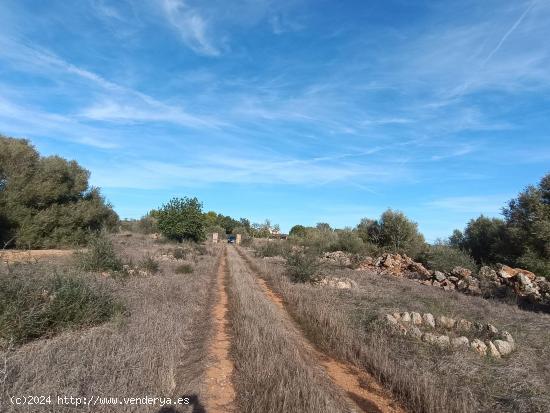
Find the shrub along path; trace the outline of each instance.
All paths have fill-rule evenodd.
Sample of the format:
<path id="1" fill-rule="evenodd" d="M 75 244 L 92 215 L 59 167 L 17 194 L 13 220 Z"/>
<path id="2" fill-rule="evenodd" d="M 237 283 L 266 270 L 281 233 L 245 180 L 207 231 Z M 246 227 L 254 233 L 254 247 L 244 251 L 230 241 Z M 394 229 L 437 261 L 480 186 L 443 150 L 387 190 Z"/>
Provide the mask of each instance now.
<path id="1" fill-rule="evenodd" d="M 245 262 L 250 271 L 256 275 L 257 282 L 268 299 L 275 304 L 286 323 L 286 327 L 300 340 L 300 344 L 315 362 L 322 366 L 336 386 L 346 395 L 350 402 L 363 412 L 388 413 L 400 413 L 405 411 L 390 395 L 373 376 L 348 363 L 338 361 L 316 349 L 312 343 L 308 340 L 286 310 L 282 298 L 272 291 L 267 284 L 257 273 L 244 253 L 236 246 L 238 254 L 230 254 Z"/>

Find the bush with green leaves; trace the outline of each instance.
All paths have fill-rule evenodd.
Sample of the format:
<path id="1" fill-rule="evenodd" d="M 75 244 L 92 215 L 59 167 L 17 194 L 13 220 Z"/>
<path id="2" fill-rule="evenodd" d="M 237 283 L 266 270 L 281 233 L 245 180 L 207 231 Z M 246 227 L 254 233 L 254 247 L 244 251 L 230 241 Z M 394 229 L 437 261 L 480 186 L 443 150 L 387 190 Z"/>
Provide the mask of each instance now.
<path id="1" fill-rule="evenodd" d="M 423 236 L 419 231 L 417 223 L 410 220 L 401 212 L 388 209 L 381 216 L 379 220 L 374 220 L 366 218 L 362 219 L 355 229 L 358 236 L 366 243 L 370 243 L 376 245 L 382 250 L 394 253 L 406 254 L 413 258 L 418 258 L 427 246 Z"/>
<path id="2" fill-rule="evenodd" d="M 307 228 L 302 225 L 294 225 L 289 232 L 289 237 L 305 238 L 307 233 Z"/>
<path id="3" fill-rule="evenodd" d="M 477 266 L 473 258 L 465 251 L 455 247 L 441 243 L 438 243 L 427 247 L 420 257 L 420 261 L 430 269 L 445 272 L 449 272 L 457 266 L 469 269 L 474 272 L 477 271 Z"/>
<path id="4" fill-rule="evenodd" d="M 206 236 L 205 231 L 206 227 L 204 214 L 202 212 L 202 205 L 197 198 L 191 198 L 185 197 L 183 198 L 174 198 L 164 205 L 157 211 L 158 227 L 162 234 L 168 239 L 178 241 L 189 240 L 197 242 L 205 240 Z"/>
<path id="5" fill-rule="evenodd" d="M 284 256 L 289 252 L 290 246 L 287 241 L 283 240 L 270 240 L 272 241 L 267 241 L 259 243 L 258 244 L 255 251 L 256 255 L 262 257 L 267 257 Z"/>
<path id="6" fill-rule="evenodd" d="M 90 233 L 99 231 L 104 228 L 114 229 L 118 221 L 118 217 L 109 204 L 107 204 L 97 188 L 90 187 L 88 181 L 90 173 L 74 161 L 69 161 L 57 156 L 41 157 L 28 140 L 16 139 L 0 136 L 0 212 L 0 238 L 2 243 L 14 237 L 16 246 L 22 248 L 50 248 L 62 246 L 84 245 Z"/>
<path id="7" fill-rule="evenodd" d="M 42 273 L 38 276 L 30 274 L 0 275 L 0 348 L 10 344 L 19 345 L 38 338 L 54 336 L 63 330 L 91 326 L 107 321 L 114 316 L 123 312 L 123 307 L 112 297 L 110 293 L 99 286 L 94 285 L 74 274 L 66 274 L 62 275 L 51 272 L 47 276 Z"/>
<path id="8" fill-rule="evenodd" d="M 318 256 L 313 250 L 303 250 L 295 249 L 286 254 L 286 262 L 285 266 L 287 274 L 293 282 L 298 282 L 302 283 L 314 281 L 319 271 L 320 265 Z"/>
<path id="9" fill-rule="evenodd" d="M 77 267 L 85 271 L 121 271 L 123 267 L 123 263 L 122 262 L 115 252 L 113 244 L 105 233 L 101 233 L 91 237 L 86 251 L 79 251 L 75 253 L 75 258 Z"/>
<path id="10" fill-rule="evenodd" d="M 362 239 L 354 232 L 348 229 L 336 231 L 337 238 L 335 242 L 332 244 L 331 249 L 334 251 L 342 251 L 347 252 L 353 254 L 359 254 L 363 252 L 365 248 L 365 245 Z"/>

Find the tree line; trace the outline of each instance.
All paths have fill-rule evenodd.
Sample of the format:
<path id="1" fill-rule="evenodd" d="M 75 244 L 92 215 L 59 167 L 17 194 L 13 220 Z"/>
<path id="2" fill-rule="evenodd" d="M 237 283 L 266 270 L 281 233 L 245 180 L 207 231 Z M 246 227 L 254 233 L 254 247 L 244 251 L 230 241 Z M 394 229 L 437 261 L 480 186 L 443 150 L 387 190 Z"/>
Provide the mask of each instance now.
<path id="1" fill-rule="evenodd" d="M 110 204 L 106 202 L 99 189 L 89 186 L 89 172 L 74 161 L 69 161 L 58 156 L 41 156 L 28 140 L 0 136 L 0 237 L 1 247 L 14 246 L 21 248 L 46 248 L 85 245 L 92 234 L 102 230 L 129 229 L 145 233 L 160 232 L 170 239 L 202 242 L 210 233 L 229 234 L 241 234 L 245 239 L 267 237 L 280 230 L 268 220 L 263 223 L 252 223 L 246 218 L 237 219 L 212 211 L 204 212 L 202 203 L 196 198 L 175 198 L 138 220 L 120 220 Z M 459 265 L 471 268 L 499 263 L 525 268 L 541 275 L 550 276 L 550 174 L 546 174 L 537 185 L 529 185 L 503 207 L 502 218 L 479 217 L 469 221 L 464 230 L 455 230 L 449 238 L 429 245 L 419 231 L 418 226 L 401 212 L 389 209 L 377 219 L 364 218 L 354 228 L 332 229 L 328 223 L 320 223 L 313 227 L 297 225 L 290 230 L 290 238 L 317 252 L 340 250 L 358 254 L 378 254 L 385 251 L 403 253 L 426 263 L 438 263 L 439 267 Z"/>
<path id="2" fill-rule="evenodd" d="M 469 221 L 464 230 L 455 230 L 448 239 L 438 240 L 432 245 L 428 244 L 418 229 L 417 224 L 405 216 L 402 212 L 389 209 L 383 213 L 379 219 L 364 218 L 354 228 L 332 229 L 327 223 L 319 223 L 315 227 L 295 226 L 290 230 L 289 237 L 318 252 L 340 250 L 356 254 L 376 255 L 385 252 L 406 254 L 430 266 L 446 270 L 458 265 L 473 269 L 485 265 L 493 265 L 499 263 L 527 269 L 539 275 L 550 277 L 550 174 L 546 174 L 537 185 L 530 185 L 504 206 L 502 210 L 503 218 L 490 218 L 482 215 Z"/>

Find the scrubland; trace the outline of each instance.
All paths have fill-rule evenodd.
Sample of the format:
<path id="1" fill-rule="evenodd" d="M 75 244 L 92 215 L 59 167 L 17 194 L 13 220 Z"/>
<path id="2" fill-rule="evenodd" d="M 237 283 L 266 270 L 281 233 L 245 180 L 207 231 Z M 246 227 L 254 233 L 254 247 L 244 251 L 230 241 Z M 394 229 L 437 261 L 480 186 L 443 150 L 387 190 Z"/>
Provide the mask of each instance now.
<path id="1" fill-rule="evenodd" d="M 448 292 L 415 283 L 410 280 L 378 275 L 366 272 L 324 266 L 319 270 L 322 275 L 350 278 L 357 283 L 357 287 L 347 290 L 316 286 L 309 283 L 293 283 L 286 274 L 283 258 L 255 258 L 249 249 L 247 256 L 252 266 L 284 300 L 287 309 L 310 340 L 322 350 L 338 359 L 348 361 L 376 375 L 413 412 L 548 412 L 550 405 L 550 315 L 524 311 L 515 306 L 453 292 Z M 413 338 L 395 334 L 381 322 L 383 315 L 397 311 L 431 312 L 434 316 L 442 315 L 493 324 L 499 328 L 511 332 L 516 339 L 517 351 L 501 359 L 493 359 L 470 352 L 432 346 Z"/>
<path id="2" fill-rule="evenodd" d="M 161 244 L 144 235 L 123 234 L 114 236 L 114 250 L 126 268 L 118 274 L 99 271 L 83 271 L 75 261 L 41 263 L 29 262 L 2 268 L 3 287 L 6 277 L 28 286 L 21 293 L 20 300 L 35 300 L 36 296 L 29 293 L 29 283 L 24 280 L 31 276 L 36 285 L 58 273 L 69 279 L 74 287 L 69 293 L 78 295 L 67 300 L 65 308 L 51 310 L 56 316 L 55 328 L 48 329 L 41 325 L 44 334 L 27 336 L 24 340 L 14 341 L 5 336 L 0 356 L 3 362 L 1 411 L 41 411 L 41 406 L 14 406 L 9 401 L 10 396 L 42 395 L 120 397 L 170 397 L 193 396 L 197 407 L 203 398 L 202 382 L 207 355 L 210 319 L 209 310 L 212 305 L 217 262 L 220 249 L 215 247 L 197 248 L 190 244 Z M 90 410 L 100 412 L 124 411 L 133 412 L 156 412 L 160 407 L 128 405 L 110 406 L 97 405 Z M 36 316 L 38 307 L 27 304 L 16 303 L 2 295 L 3 305 L 10 303 L 26 310 L 22 316 L 31 319 Z M 82 311 L 83 302 L 94 317 L 86 314 L 72 323 L 63 323 L 71 309 Z M 43 406 L 42 411 L 75 411 L 75 406 Z M 59 297 L 50 295 L 45 301 L 57 302 Z M 181 265 L 186 265 L 187 271 L 176 271 Z M 178 408 L 180 412 L 190 411 L 191 407 Z M 96 315 L 91 309 L 104 309 Z M 11 282 L 12 290 L 17 285 Z"/>

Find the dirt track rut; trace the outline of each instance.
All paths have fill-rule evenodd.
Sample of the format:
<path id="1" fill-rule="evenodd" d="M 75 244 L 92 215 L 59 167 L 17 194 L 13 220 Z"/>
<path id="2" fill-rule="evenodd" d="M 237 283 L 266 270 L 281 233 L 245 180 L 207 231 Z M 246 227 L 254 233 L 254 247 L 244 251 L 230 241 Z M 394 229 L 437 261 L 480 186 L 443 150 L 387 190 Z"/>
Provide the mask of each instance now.
<path id="1" fill-rule="evenodd" d="M 239 256 L 256 276 L 257 281 L 267 298 L 277 306 L 283 317 L 287 322 L 289 328 L 294 330 L 300 338 L 302 346 L 308 351 L 312 358 L 324 368 L 335 385 L 347 396 L 350 401 L 359 411 L 371 413 L 405 413 L 405 411 L 390 395 L 373 376 L 351 364 L 338 361 L 319 351 L 314 346 L 304 335 L 286 310 L 282 298 L 276 294 L 250 265 L 248 258 L 241 250 L 237 248 Z"/>
<path id="2" fill-rule="evenodd" d="M 231 380 L 231 376 L 234 368 L 233 363 L 229 355 L 230 345 L 230 335 L 228 331 L 228 298 L 225 288 L 225 284 L 227 272 L 227 251 L 224 246 L 224 250 L 220 259 L 217 276 L 217 290 L 218 298 L 215 306 L 213 310 L 214 326 L 214 336 L 209 351 L 210 358 L 212 362 L 208 367 L 206 371 L 207 397 L 205 403 L 207 413 L 224 413 L 233 411 L 233 405 L 235 397 L 235 391 Z"/>

